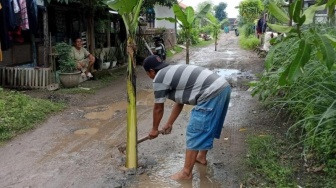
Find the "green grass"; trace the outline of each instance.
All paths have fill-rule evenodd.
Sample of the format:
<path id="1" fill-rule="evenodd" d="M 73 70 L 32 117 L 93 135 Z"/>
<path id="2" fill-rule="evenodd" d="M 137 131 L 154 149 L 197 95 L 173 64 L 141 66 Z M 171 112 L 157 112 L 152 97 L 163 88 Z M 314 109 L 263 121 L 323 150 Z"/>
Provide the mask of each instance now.
<path id="1" fill-rule="evenodd" d="M 47 100 L 33 98 L 15 91 L 8 91 L 0 90 L 0 142 L 8 140 L 25 131 L 29 130 L 33 128 L 40 122 L 46 119 L 52 113 L 60 111 L 65 108 L 65 104 L 58 103 L 54 103 Z"/>
<path id="2" fill-rule="evenodd" d="M 247 184 L 254 184 L 258 187 L 294 187 L 296 186 L 293 167 L 289 161 L 284 160 L 286 156 L 285 147 L 284 148 L 285 143 L 282 141 L 266 135 L 267 136 L 255 136 L 251 137 L 247 140 L 248 146 L 248 156 L 247 160 L 248 166 L 252 169 L 249 178 L 248 176 Z"/>
<path id="3" fill-rule="evenodd" d="M 279 136 L 277 131 L 277 137 L 273 136 L 276 133 L 270 133 L 271 135 L 250 136 L 247 140 L 248 148 L 248 152 L 246 160 L 249 169 L 244 183 L 245 187 L 257 188 L 262 187 L 292 188 L 296 188 L 299 186 L 313 188 L 317 187 L 330 188 L 334 188 L 335 173 L 326 172 L 326 170 L 322 170 L 314 171 L 314 169 L 320 168 L 321 164 L 313 167 L 308 164 L 311 164 L 313 155 L 310 153 L 306 153 L 306 162 L 303 161 L 302 150 L 302 144 L 296 144 L 299 134 L 292 138 L 285 135 Z M 303 167 L 304 164 L 309 165 L 309 167 Z"/>
<path id="4" fill-rule="evenodd" d="M 212 44 L 214 44 L 215 41 L 213 40 L 203 41 L 205 40 L 200 40 L 200 42 L 194 45 L 191 46 L 194 47 L 204 47 L 208 46 Z"/>
<path id="5" fill-rule="evenodd" d="M 0 89 L 0 143 L 9 140 L 19 134 L 32 129 L 41 122 L 48 118 L 52 113 L 58 112 L 66 108 L 66 104 L 61 101 L 55 102 L 48 100 L 33 98 L 27 95 L 14 91 L 7 91 L 1 88 Z M 62 94 L 95 94 L 98 89 L 105 87 L 115 80 L 121 76 L 126 75 L 127 66 L 124 66 L 110 70 L 97 72 L 97 80 L 93 81 L 87 81 L 82 83 L 80 87 L 67 89 L 63 88 L 52 92 Z"/>
<path id="6" fill-rule="evenodd" d="M 174 56 L 174 55 L 179 53 L 183 51 L 183 48 L 182 48 L 178 46 L 174 46 L 173 48 L 167 50 L 167 57 L 171 57 Z M 176 52 L 174 54 L 170 51 L 172 50 Z"/>
<path id="7" fill-rule="evenodd" d="M 240 35 L 239 38 L 239 43 L 242 48 L 247 50 L 251 50 L 255 48 L 260 45 L 260 39 L 259 39 L 256 37 L 252 35 L 251 35 L 247 37 L 243 36 L 245 35 Z"/>

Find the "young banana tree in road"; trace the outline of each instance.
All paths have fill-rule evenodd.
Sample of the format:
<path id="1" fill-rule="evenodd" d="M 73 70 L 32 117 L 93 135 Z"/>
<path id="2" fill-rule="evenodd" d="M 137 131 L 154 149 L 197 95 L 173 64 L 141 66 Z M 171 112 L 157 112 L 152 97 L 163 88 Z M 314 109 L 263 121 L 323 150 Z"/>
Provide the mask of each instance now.
<path id="1" fill-rule="evenodd" d="M 195 15 L 195 13 L 194 9 L 190 6 L 188 6 L 184 11 L 178 4 L 174 4 L 173 6 L 173 10 L 175 15 L 175 18 L 170 17 L 166 18 L 158 18 L 158 20 L 162 20 L 162 19 L 175 23 L 179 24 L 179 25 L 185 34 L 186 40 L 186 64 L 189 64 L 189 52 L 190 44 L 192 33 L 192 29 L 194 26 L 195 21 L 197 18 L 201 18 L 205 16 L 208 12 L 211 6 L 210 4 L 207 4 L 199 13 Z"/>
<path id="2" fill-rule="evenodd" d="M 143 4 L 143 0 L 109 0 L 105 2 L 109 5 L 109 7 L 117 11 L 121 15 L 126 27 L 127 35 L 127 51 L 128 57 L 127 80 L 127 94 L 128 98 L 127 115 L 127 134 L 126 157 L 126 168 L 137 168 L 137 124 L 136 101 L 136 75 L 135 71 L 136 63 L 135 57 L 136 49 L 136 33 L 138 26 L 138 19 L 142 4 Z"/>
<path id="3" fill-rule="evenodd" d="M 226 19 L 225 19 L 220 22 L 217 19 L 213 14 L 208 13 L 207 16 L 206 20 L 212 25 L 213 38 L 215 39 L 215 51 L 217 51 L 217 48 L 219 35 L 221 31 L 221 26 L 224 24 L 230 22 Z"/>

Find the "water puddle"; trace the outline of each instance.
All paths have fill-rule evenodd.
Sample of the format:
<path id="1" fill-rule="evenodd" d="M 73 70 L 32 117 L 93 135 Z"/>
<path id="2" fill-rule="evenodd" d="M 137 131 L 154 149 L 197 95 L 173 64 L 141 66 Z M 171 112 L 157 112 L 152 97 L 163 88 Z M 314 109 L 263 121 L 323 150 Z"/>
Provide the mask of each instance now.
<path id="1" fill-rule="evenodd" d="M 223 53 L 230 55 L 236 54 L 236 52 L 228 50 L 227 50 Z"/>
<path id="2" fill-rule="evenodd" d="M 156 165 L 151 169 L 151 173 L 146 173 L 139 176 L 137 182 L 130 187 L 142 188 L 146 188 L 169 187 L 181 187 L 185 188 L 202 187 L 222 187 L 213 177 L 213 170 L 209 167 L 199 164 L 195 164 L 193 171 L 193 180 L 176 181 L 170 180 L 170 176 L 179 171 L 183 167 L 184 163 L 184 154 L 171 154 L 171 155 L 157 162 L 162 165 Z"/>
<path id="3" fill-rule="evenodd" d="M 249 72 L 241 72 L 240 70 L 234 69 L 214 69 L 213 71 L 217 73 L 219 75 L 231 80 L 237 81 L 238 78 L 254 80 L 257 77 L 253 74 Z"/>
<path id="4" fill-rule="evenodd" d="M 87 129 L 83 129 L 77 130 L 74 132 L 74 134 L 79 135 L 91 135 L 95 134 L 100 130 L 97 128 L 91 128 Z"/>
<path id="5" fill-rule="evenodd" d="M 99 106 L 91 107 L 87 110 L 94 110 L 94 112 L 90 112 L 84 115 L 85 118 L 91 120 L 95 119 L 106 120 L 110 119 L 116 113 L 122 110 L 125 110 L 127 106 L 127 102 L 125 101 L 121 101 L 123 102 L 114 103 L 109 106 Z"/>
<path id="6" fill-rule="evenodd" d="M 116 114 L 121 111 L 123 111 L 127 109 L 127 101 L 124 101 L 120 102 L 114 103 L 108 106 L 107 105 L 95 106 L 85 108 L 86 111 L 92 111 L 86 114 L 83 116 L 87 119 L 91 120 L 96 119 L 103 120 L 107 120 L 111 118 Z M 136 105 L 141 105 L 152 106 L 154 102 L 154 96 L 152 91 L 146 90 L 142 91 L 137 94 L 137 101 Z"/>
<path id="7" fill-rule="evenodd" d="M 237 76 L 235 75 L 241 74 L 241 71 L 234 69 L 214 69 L 213 71 L 217 73 L 218 75 L 226 77 Z"/>

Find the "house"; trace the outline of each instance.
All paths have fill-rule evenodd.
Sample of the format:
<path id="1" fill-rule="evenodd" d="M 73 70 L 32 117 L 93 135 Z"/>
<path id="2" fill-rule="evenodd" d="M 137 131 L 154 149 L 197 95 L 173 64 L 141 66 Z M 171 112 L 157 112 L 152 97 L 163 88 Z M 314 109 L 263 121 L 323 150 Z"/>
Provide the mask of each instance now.
<path id="1" fill-rule="evenodd" d="M 84 11 L 85 8 L 82 3 L 62 4 L 53 1 L 49 4 L 45 4 L 45 0 L 21 0 L 28 4 L 27 9 L 29 24 L 25 27 L 18 26 L 10 28 L 10 24 L 5 24 L 0 27 L 1 32 L 2 56 L 0 60 L 0 87 L 23 88 L 45 88 L 48 84 L 56 82 L 57 60 L 57 56 L 52 47 L 59 42 L 66 42 L 71 44 L 74 36 L 80 35 L 85 43 L 85 47 L 93 54 L 99 57 L 95 59 L 103 59 L 108 56 L 117 56 L 122 61 L 125 57 L 126 31 L 120 15 L 116 14 L 106 7 L 98 9 L 94 12 L 87 14 L 91 11 Z M 6 11 L 13 10 L 12 9 L 0 9 L 0 18 L 10 18 Z M 0 0 L 0 4 L 10 2 L 6 0 Z M 36 17 L 32 16 L 36 13 Z"/>

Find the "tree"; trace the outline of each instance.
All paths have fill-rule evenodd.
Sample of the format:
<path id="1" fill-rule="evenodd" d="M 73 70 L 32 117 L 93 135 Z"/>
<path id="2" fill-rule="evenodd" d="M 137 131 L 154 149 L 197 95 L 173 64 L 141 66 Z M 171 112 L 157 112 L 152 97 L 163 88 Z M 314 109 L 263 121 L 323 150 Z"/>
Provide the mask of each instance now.
<path id="1" fill-rule="evenodd" d="M 174 4 L 173 6 L 173 10 L 175 15 L 175 17 L 162 18 L 158 18 L 158 20 L 162 20 L 163 19 L 174 23 L 178 23 L 182 29 L 183 33 L 185 34 L 186 40 L 186 64 L 189 64 L 189 52 L 190 42 L 192 34 L 192 30 L 194 26 L 195 22 L 196 19 L 199 18 L 203 17 L 207 14 L 210 9 L 210 4 L 208 4 L 197 14 L 195 14 L 194 9 L 190 6 L 186 7 L 184 11 L 178 4 Z"/>
<path id="2" fill-rule="evenodd" d="M 238 9 L 239 7 L 239 15 L 240 15 L 243 22 L 246 23 L 253 23 L 256 18 L 257 20 L 264 9 L 263 5 L 261 1 L 262 0 L 244 0 L 239 4 Z"/>
<path id="3" fill-rule="evenodd" d="M 225 20 L 223 19 L 227 18 L 227 12 L 226 14 L 225 10 L 227 6 L 227 4 L 223 2 L 222 2 L 218 4 L 219 5 L 214 7 L 215 13 L 215 17 L 220 21 Z"/>

